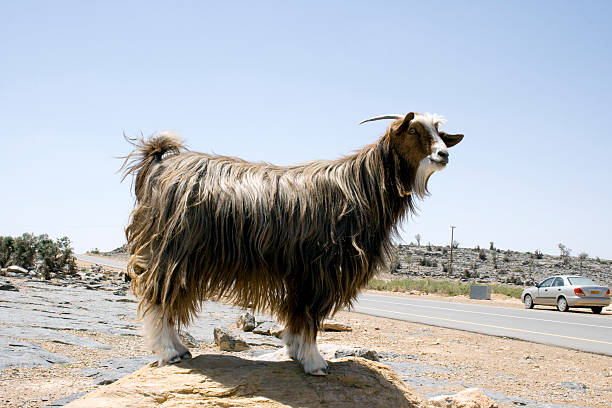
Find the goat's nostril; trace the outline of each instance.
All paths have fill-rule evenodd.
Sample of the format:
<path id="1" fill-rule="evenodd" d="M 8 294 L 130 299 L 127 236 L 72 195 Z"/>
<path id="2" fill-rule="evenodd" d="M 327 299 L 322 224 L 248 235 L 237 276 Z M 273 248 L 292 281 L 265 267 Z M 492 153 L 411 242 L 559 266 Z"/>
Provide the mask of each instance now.
<path id="1" fill-rule="evenodd" d="M 446 151 L 442 150 L 443 151 L 439 151 L 438 154 L 441 157 L 445 159 L 448 159 L 449 155 L 450 154 Z"/>

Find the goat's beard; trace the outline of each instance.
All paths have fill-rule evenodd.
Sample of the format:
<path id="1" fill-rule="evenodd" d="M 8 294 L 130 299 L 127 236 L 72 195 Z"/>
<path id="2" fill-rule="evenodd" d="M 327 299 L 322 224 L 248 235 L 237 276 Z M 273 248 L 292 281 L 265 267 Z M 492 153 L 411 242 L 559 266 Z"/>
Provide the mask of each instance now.
<path id="1" fill-rule="evenodd" d="M 445 165 L 439 163 L 433 160 L 428 156 L 421 160 L 418 167 L 415 177 L 412 193 L 420 198 L 426 197 L 429 193 L 427 187 L 429 179 L 434 172 L 444 169 Z"/>

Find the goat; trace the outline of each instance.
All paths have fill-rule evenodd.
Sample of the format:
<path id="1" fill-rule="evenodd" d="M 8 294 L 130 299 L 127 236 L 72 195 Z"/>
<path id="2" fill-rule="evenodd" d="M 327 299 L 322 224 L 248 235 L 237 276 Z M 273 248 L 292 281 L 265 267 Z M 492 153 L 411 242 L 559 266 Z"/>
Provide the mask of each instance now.
<path id="1" fill-rule="evenodd" d="M 132 279 L 132 289 L 139 299 L 139 314 L 143 320 L 146 343 L 158 357 L 158 365 L 173 363 L 192 356 L 179 339 L 176 328 L 189 324 L 205 299 L 225 299 L 238 306 L 270 311 L 285 325 L 283 340 L 289 356 L 301 363 L 306 374 L 327 375 L 327 364 L 317 349 L 316 336 L 323 319 L 352 304 L 358 293 L 385 263 L 392 249 L 391 237 L 397 234 L 396 226 L 408 211 L 414 212 L 415 199 L 426 196 L 428 177 L 448 164 L 448 148 L 460 142 L 464 135 L 449 135 L 437 129 L 444 119 L 436 115 L 409 113 L 405 115 L 383 115 L 360 123 L 384 119 L 394 119 L 380 140 L 349 156 L 334 160 L 320 160 L 287 167 L 248 162 L 238 158 L 190 152 L 178 138 L 166 132 L 147 139 L 129 139 L 136 149 L 126 157 L 122 169 L 125 177 L 133 174 L 136 202 L 126 232 L 130 253 L 128 272 Z"/>

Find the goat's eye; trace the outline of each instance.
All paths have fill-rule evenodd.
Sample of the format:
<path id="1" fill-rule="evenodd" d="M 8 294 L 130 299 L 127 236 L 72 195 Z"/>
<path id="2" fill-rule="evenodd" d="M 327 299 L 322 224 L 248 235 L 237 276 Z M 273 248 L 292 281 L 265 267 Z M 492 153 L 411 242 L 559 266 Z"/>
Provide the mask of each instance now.
<path id="1" fill-rule="evenodd" d="M 411 134 L 415 134 L 416 132 L 417 131 L 413 128 L 409 128 L 409 133 Z"/>

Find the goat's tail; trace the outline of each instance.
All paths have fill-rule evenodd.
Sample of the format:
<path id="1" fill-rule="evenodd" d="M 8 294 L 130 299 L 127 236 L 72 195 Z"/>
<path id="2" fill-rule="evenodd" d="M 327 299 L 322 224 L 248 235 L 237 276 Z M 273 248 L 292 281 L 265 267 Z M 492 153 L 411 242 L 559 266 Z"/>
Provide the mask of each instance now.
<path id="1" fill-rule="evenodd" d="M 143 138 L 129 138 L 124 133 L 124 138 L 136 148 L 128 155 L 120 158 L 125 159 L 120 171 L 123 173 L 123 180 L 130 175 L 135 175 L 134 190 L 137 198 L 141 197 L 139 193 L 142 187 L 143 183 L 154 164 L 161 162 L 163 158 L 169 154 L 177 154 L 187 149 L 184 143 L 179 137 L 177 133 L 172 131 L 165 131 L 152 135 L 147 141 Z"/>

